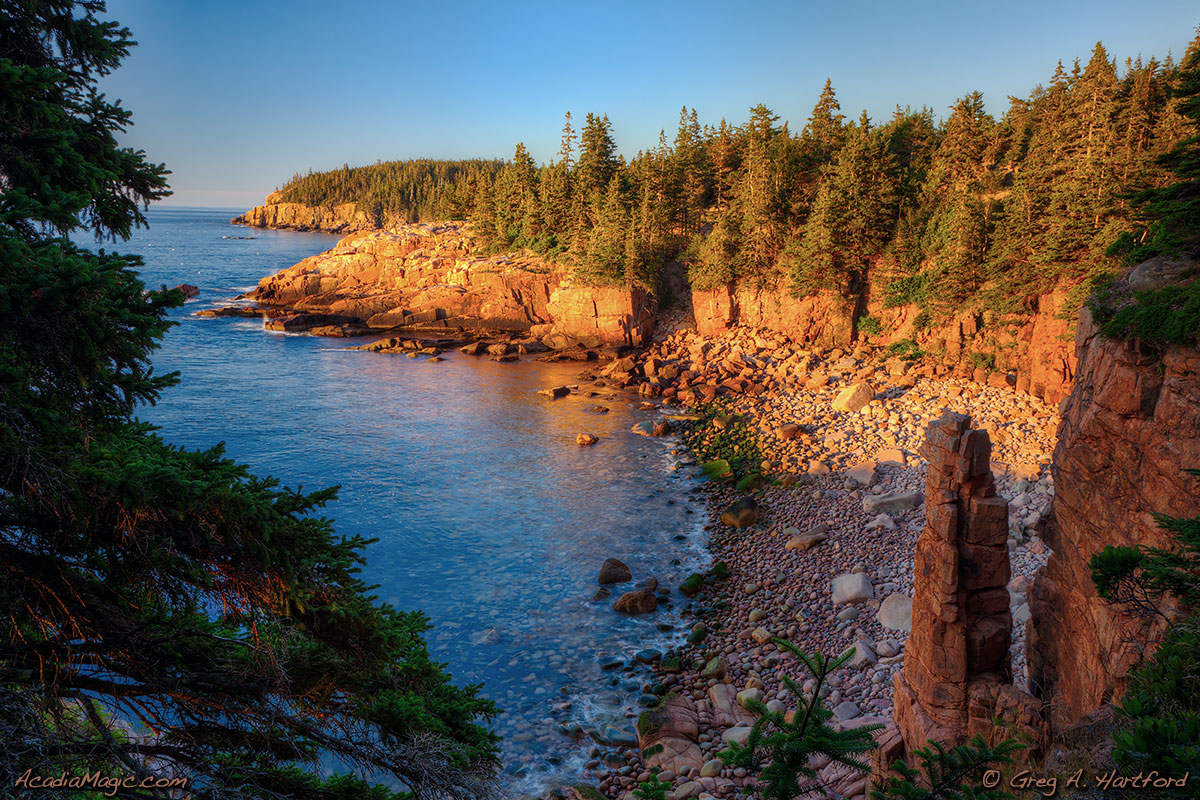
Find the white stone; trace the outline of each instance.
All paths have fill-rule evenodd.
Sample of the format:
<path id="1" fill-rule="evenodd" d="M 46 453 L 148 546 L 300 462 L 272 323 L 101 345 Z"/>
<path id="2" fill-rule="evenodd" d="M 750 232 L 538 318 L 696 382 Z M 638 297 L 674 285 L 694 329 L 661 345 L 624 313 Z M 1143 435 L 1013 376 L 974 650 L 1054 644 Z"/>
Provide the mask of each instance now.
<path id="1" fill-rule="evenodd" d="M 831 580 L 832 603 L 836 605 L 848 603 L 859 603 L 874 598 L 873 585 L 865 573 L 853 573 L 840 575 Z"/>
<path id="2" fill-rule="evenodd" d="M 890 531 L 894 531 L 897 527 L 891 517 L 886 514 L 880 514 L 865 526 L 865 530 L 875 530 L 880 529 Z"/>
<path id="3" fill-rule="evenodd" d="M 881 604 L 876 618 L 885 629 L 908 632 L 912 629 L 912 598 L 904 594 L 898 593 L 889 596 Z"/>

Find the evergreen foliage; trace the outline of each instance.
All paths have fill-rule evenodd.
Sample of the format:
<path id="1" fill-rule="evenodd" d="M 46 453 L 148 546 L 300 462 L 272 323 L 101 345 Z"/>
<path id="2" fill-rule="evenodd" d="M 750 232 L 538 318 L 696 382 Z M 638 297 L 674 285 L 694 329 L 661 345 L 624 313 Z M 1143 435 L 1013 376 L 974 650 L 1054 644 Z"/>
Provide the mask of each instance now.
<path id="1" fill-rule="evenodd" d="M 1188 125 L 1199 113 L 1196 42 L 1180 64 L 1128 59 L 1121 70 L 1099 42 L 1085 64 L 1058 65 L 1048 80 L 993 119 L 978 92 L 964 94 L 940 123 L 931 109 L 898 109 L 887 123 L 847 122 L 830 79 L 798 135 L 761 103 L 751 108 L 745 124 L 702 125 L 693 109 L 681 109 L 673 138 L 664 129 L 657 145 L 626 161 L 616 152 L 608 117 L 590 112 L 577 133 L 568 114 L 557 159 L 544 166 L 521 163 L 521 202 L 503 179 L 510 167 L 491 162 L 411 162 L 313 174 L 284 186 L 284 197 L 324 203 L 355 200 L 362 207 L 399 217 L 470 216 L 483 236 L 499 249 L 524 248 L 565 259 L 587 282 L 655 286 L 660 265 L 676 259 L 686 264 L 693 288 L 710 289 L 739 284 L 803 294 L 824 291 L 855 295 L 872 290 L 891 304 L 918 303 L 930 324 L 968 310 L 1024 314 L 1050 289 L 1080 287 L 1117 266 L 1107 249 L 1122 231 L 1129 231 L 1117 252 L 1144 256 L 1185 247 L 1197 228 L 1200 141 Z M 1073 312 L 1083 293 L 1075 291 L 1065 312 Z M 618 182 L 619 201 L 609 189 Z"/>
<path id="2" fill-rule="evenodd" d="M 820 691 L 833 671 L 848 662 L 853 653 L 852 649 L 836 658 L 806 652 L 790 642 L 776 638 L 775 645 L 795 656 L 812 676 L 814 683 L 811 693 L 806 693 L 790 676 L 784 675 L 783 682 L 799 703 L 790 722 L 783 711 L 770 711 L 762 702 L 751 700 L 747 705 L 758 717 L 744 746 L 734 743 L 719 755 L 727 764 L 758 770 L 758 780 L 763 786 L 760 794 L 766 800 L 791 800 L 818 789 L 820 785 L 817 772 L 809 763 L 811 756 L 823 756 L 858 771 L 867 772 L 870 766 L 859 757 L 875 748 L 873 733 L 883 725 L 868 725 L 841 731 L 835 730 L 828 722 L 834 714 L 824 706 Z"/>
<path id="3" fill-rule="evenodd" d="M 1183 284 L 1135 293 L 1132 298 L 1117 299 L 1109 288 L 1098 288 L 1090 303 L 1094 319 L 1100 326 L 1100 332 L 1107 337 L 1117 339 L 1135 338 L 1151 345 L 1193 345 L 1200 341 L 1200 279 L 1195 278 Z"/>
<path id="4" fill-rule="evenodd" d="M 1187 137 L 1157 158 L 1157 165 L 1171 173 L 1177 180 L 1166 185 L 1148 188 L 1134 195 L 1132 199 L 1138 208 L 1136 219 L 1141 225 L 1134 232 L 1126 232 L 1113 246 L 1113 252 L 1124 255 L 1128 263 L 1136 263 L 1158 255 L 1177 256 L 1186 252 L 1195 252 L 1200 244 L 1200 29 L 1172 82 L 1172 110 L 1189 128 Z M 1129 115 L 1127 138 L 1145 139 L 1149 137 L 1150 122 L 1143 113 Z M 1142 98 L 1153 91 L 1151 87 L 1137 86 L 1138 97 Z"/>
<path id="5" fill-rule="evenodd" d="M 1126 693 L 1118 708 L 1123 723 L 1114 735 L 1114 756 L 1119 766 L 1177 776 L 1200 769 L 1200 517 L 1177 518 L 1159 514 L 1155 516 L 1160 527 L 1172 533 L 1176 546 L 1172 549 L 1109 546 L 1092 558 L 1090 565 L 1099 596 L 1137 620 L 1156 618 L 1166 623 L 1166 632 L 1151 656 L 1131 673 Z M 1196 786 L 1176 788 L 1175 796 L 1198 796 Z M 1176 611 L 1168 612 L 1164 607 L 1166 598 L 1171 597 Z M 1188 470 L 1194 475 L 1200 475 L 1200 470 Z"/>
<path id="6" fill-rule="evenodd" d="M 652 774 L 650 780 L 641 782 L 638 788 L 633 790 L 633 796 L 639 800 L 667 800 L 667 791 L 673 787 L 670 783 L 662 782 L 657 774 Z"/>
<path id="7" fill-rule="evenodd" d="M 477 209 L 476 198 L 480 183 L 495 181 L 504 166 L 505 161 L 477 159 L 454 161 L 419 159 L 403 161 L 384 162 L 360 167 L 343 166 L 339 169 L 293 176 L 279 190 L 278 201 L 325 207 L 351 203 L 381 225 L 390 222 L 411 222 L 465 218 Z"/>
<path id="8" fill-rule="evenodd" d="M 894 762 L 891 769 L 896 773 L 870 792 L 871 800 L 1005 800 L 1014 796 L 994 784 L 987 786 L 984 779 L 984 772 L 1012 763 L 1011 753 L 1024 746 L 1013 740 L 1006 740 L 993 747 L 988 746 L 981 736 L 977 735 L 970 743 L 946 750 L 939 742 L 930 741 L 927 747 L 916 749 L 914 756 L 920 767 L 913 767 L 900 760 Z"/>
<path id="9" fill-rule="evenodd" d="M 497 739 L 478 723 L 497 711 L 473 686 L 457 687 L 425 648 L 426 618 L 378 604 L 357 575 L 368 540 L 336 536 L 329 521 L 314 514 L 335 496 L 331 489 L 308 493 L 287 489 L 225 458 L 221 447 L 191 452 L 169 445 L 132 415 L 177 380 L 152 373 L 149 357 L 169 325 L 165 310 L 183 301 L 178 291 L 144 292 L 134 257 L 76 247 L 66 235 L 81 228 L 119 240 L 144 223 L 143 208 L 167 194 L 164 168 L 115 142 L 130 113 L 96 93 L 96 81 L 116 68 L 134 44 L 127 29 L 101 19 L 106 7 L 97 0 L 0 1 L 0 264 L 0 561 L 5 572 L 0 584 L 0 783 L 12 797 L 67 798 L 72 790 L 22 790 L 16 781 L 27 769 L 38 775 L 187 776 L 189 795 L 200 800 L 297 797 L 389 800 L 409 795 L 369 781 L 390 780 L 418 796 L 486 797 L 497 758 Z M 331 758 L 355 774 L 331 779 L 318 778 L 319 761 Z M 125 787 L 116 796 L 139 799 L 165 797 L 162 790 Z"/>
<path id="10" fill-rule="evenodd" d="M 1151 258 L 1200 258 L 1200 38 L 1198 34 L 1178 71 L 1171 94 L 1187 137 L 1156 160 L 1175 180 L 1160 188 L 1148 189 L 1133 195 L 1131 200 L 1141 227 L 1134 233 L 1126 232 L 1110 247 L 1110 252 L 1123 255 L 1131 264 Z M 1102 334 L 1117 339 L 1135 338 L 1153 345 L 1192 345 L 1200 341 L 1200 278 L 1193 271 L 1182 283 L 1134 293 L 1116 291 L 1113 282 L 1098 281 L 1089 305 Z"/>

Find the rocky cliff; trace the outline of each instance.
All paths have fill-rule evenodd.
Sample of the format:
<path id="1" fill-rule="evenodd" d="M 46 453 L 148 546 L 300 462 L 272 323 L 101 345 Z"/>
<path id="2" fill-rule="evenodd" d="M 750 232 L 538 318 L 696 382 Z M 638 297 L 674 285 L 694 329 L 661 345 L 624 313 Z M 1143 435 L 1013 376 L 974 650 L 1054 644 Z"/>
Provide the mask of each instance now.
<path id="1" fill-rule="evenodd" d="M 325 207 L 282 202 L 279 193 L 273 193 L 266 198 L 264 204 L 253 208 L 231 220 L 232 224 L 275 229 L 337 233 L 345 233 L 376 228 L 378 221 L 359 211 L 354 203 Z"/>
<path id="2" fill-rule="evenodd" d="M 943 371 L 970 371 L 977 365 L 988 365 L 987 369 L 1009 376 L 1015 388 L 1056 404 L 1069 393 L 1076 368 L 1070 322 L 1059 315 L 1068 292 L 1065 286 L 1039 298 L 1037 312 L 1027 317 L 1003 318 L 990 314 L 964 313 L 933 329 L 917 330 L 918 307 L 912 305 L 887 308 L 882 302 L 828 295 L 793 298 L 781 291 L 723 287 L 713 290 L 693 292 L 692 303 L 698 331 L 714 335 L 738 325 L 778 331 L 799 340 L 830 346 L 848 346 L 856 337 L 855 320 L 869 315 L 880 321 L 883 333 L 870 336 L 872 343 L 888 345 L 908 339 L 914 340 Z"/>
<path id="3" fill-rule="evenodd" d="M 1091 557 L 1108 545 L 1168 546 L 1170 542 L 1151 515 L 1194 516 L 1200 508 L 1200 479 L 1183 471 L 1200 466 L 1200 349 L 1177 347 L 1158 349 L 1135 342 L 1115 341 L 1102 337 L 1086 309 L 1077 330 L 1078 373 L 1073 391 L 1064 404 L 1053 462 L 1055 493 L 1045 539 L 1054 552 L 1033 589 L 1030 656 L 1032 689 L 1048 702 L 1056 729 L 1093 710 L 1123 691 L 1129 670 L 1140 660 L 1145 642 L 1154 639 L 1157 630 L 1135 625 L 1097 597 L 1088 568 Z M 1125 281 L 1145 281 L 1137 269 Z"/>
<path id="4" fill-rule="evenodd" d="M 386 231 L 370 230 L 348 235 L 333 248 L 264 279 L 248 297 L 259 304 L 312 313 L 317 324 L 328 325 L 331 316 L 359 329 L 379 330 L 408 329 L 520 333 L 542 337 L 556 349 L 579 343 L 589 346 L 645 344 L 653 331 L 654 307 L 648 295 L 637 289 L 588 286 L 572 283 L 567 271 L 532 254 L 484 254 L 466 222 L 402 225 Z"/>

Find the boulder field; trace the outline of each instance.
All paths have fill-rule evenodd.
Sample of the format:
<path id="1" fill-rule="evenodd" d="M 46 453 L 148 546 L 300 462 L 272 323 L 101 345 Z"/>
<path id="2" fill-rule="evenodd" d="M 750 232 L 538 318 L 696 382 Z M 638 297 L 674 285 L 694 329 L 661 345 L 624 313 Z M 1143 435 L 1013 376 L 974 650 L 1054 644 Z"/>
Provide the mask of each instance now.
<path id="1" fill-rule="evenodd" d="M 670 593 L 690 630 L 688 643 L 666 653 L 653 667 L 668 699 L 637 722 L 639 745 L 608 754 L 599 746 L 586 775 L 605 797 L 626 800 L 654 768 L 671 787 L 667 797 L 732 798 L 755 786 L 753 775 L 716 758 L 727 742 L 744 740 L 757 716 L 747 707 L 752 699 L 787 713 L 797 704 L 782 682 L 783 674 L 806 681 L 795 659 L 774 644 L 774 636 L 834 655 L 853 648 L 853 658 L 822 691 L 841 728 L 884 722 L 880 752 L 896 754 L 903 741 L 894 717 L 893 688 L 925 606 L 918 605 L 914 567 L 918 540 L 932 508 L 938 535 L 948 535 L 940 503 L 928 504 L 929 432 L 949 410 L 965 416 L 992 441 L 987 454 L 963 457 L 990 470 L 995 493 L 1013 500 L 1013 508 L 993 529 L 989 555 L 1008 554 L 1008 571 L 998 566 L 985 580 L 1005 607 L 988 609 L 996 643 L 1007 647 L 1003 655 L 993 652 L 1001 676 L 994 684 L 971 680 L 972 689 L 995 689 L 994 707 L 1024 696 L 1028 587 L 1049 554 L 1040 537 L 1054 492 L 1048 458 L 1055 439 L 1056 410 L 1031 394 L 951 374 L 936 378 L 920 365 L 891 362 L 884 351 L 866 347 L 851 352 L 792 341 L 782 334 L 738 328 L 708 337 L 685 329 L 666 336 L 650 348 L 591 371 L 608 388 L 623 387 L 653 401 L 662 410 L 718 398 L 729 412 L 712 417 L 671 413 L 680 431 L 708 436 L 742 425 L 751 432 L 773 483 L 751 493 L 736 490 L 732 481 L 707 482 L 709 548 L 716 565 L 689 590 Z M 866 777 L 832 762 L 813 765 L 837 797 L 862 797 L 869 788 Z M 836 399 L 852 386 L 864 402 L 853 411 Z M 960 463 L 945 449 L 936 459 L 940 469 Z M 928 663 L 928 652 L 913 650 L 914 663 Z"/>

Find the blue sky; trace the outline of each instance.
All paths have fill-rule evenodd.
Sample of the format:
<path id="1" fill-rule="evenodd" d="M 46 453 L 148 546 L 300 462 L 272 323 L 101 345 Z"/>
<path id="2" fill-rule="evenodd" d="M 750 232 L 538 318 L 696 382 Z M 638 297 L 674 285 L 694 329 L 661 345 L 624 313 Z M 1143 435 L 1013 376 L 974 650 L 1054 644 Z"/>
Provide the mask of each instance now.
<path id="1" fill-rule="evenodd" d="M 886 119 L 896 105 L 929 106 L 942 117 L 956 98 L 977 89 L 997 117 L 1008 107 L 1007 95 L 1023 96 L 1048 79 L 1057 60 L 1087 59 L 1097 40 L 1122 64 L 1126 57 L 1182 55 L 1200 20 L 1196 0 L 1057 2 L 879 2 L 860 0 L 769 2 L 641 2 L 574 0 L 493 3 L 311 2 L 304 0 L 110 0 L 108 16 L 129 27 L 140 45 L 101 88 L 133 111 L 135 125 L 124 139 L 172 169 L 173 205 L 242 207 L 254 204 L 295 172 L 413 157 L 510 157 L 515 143 L 523 140 L 539 162 L 556 154 L 565 110 L 573 112 L 577 129 L 587 111 L 609 114 L 619 149 L 629 155 L 655 145 L 661 127 L 671 136 L 682 104 L 697 108 L 702 123 L 744 123 L 749 106 L 762 102 L 797 129 L 802 128 L 827 76 L 831 78 L 845 115 Z"/>

